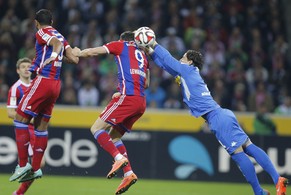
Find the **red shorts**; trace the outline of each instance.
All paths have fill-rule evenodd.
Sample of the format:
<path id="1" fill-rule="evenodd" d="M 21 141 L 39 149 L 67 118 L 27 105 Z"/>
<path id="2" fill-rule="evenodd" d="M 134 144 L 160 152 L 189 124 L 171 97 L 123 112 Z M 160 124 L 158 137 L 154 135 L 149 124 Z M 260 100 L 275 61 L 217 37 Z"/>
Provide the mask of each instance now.
<path id="1" fill-rule="evenodd" d="M 142 116 L 145 111 L 146 107 L 146 101 L 145 97 L 137 96 L 130 96 L 122 95 L 119 97 L 113 98 L 107 106 L 102 112 L 99 117 L 104 121 L 114 126 L 115 129 L 119 131 L 122 135 L 127 131 L 131 130 L 134 123 Z"/>
<path id="2" fill-rule="evenodd" d="M 35 117 L 39 115 L 42 115 L 46 120 L 48 122 L 51 116 L 52 110 L 57 99 L 59 97 L 61 85 L 61 81 L 59 80 L 55 80 L 46 78 L 39 76 L 37 76 L 33 81 L 31 85 L 25 93 L 20 102 L 17 109 L 17 113 L 23 117 L 28 118 L 29 118 L 29 115 Z"/>

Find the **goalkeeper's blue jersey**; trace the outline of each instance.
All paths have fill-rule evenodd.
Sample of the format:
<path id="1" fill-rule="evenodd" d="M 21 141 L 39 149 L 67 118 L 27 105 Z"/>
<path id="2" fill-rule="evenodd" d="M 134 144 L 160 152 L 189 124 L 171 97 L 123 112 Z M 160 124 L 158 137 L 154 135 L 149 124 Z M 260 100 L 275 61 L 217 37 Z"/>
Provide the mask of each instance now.
<path id="1" fill-rule="evenodd" d="M 181 86 L 183 95 L 183 99 L 184 103 L 188 106 L 192 115 L 196 117 L 199 117 L 215 109 L 220 107 L 214 100 L 209 91 L 204 81 L 200 75 L 199 70 L 196 66 L 194 66 L 182 63 L 173 57 L 166 49 L 159 45 L 156 46 L 152 55 L 153 60 L 157 65 L 165 70 L 175 77 L 180 75 L 181 79 Z"/>

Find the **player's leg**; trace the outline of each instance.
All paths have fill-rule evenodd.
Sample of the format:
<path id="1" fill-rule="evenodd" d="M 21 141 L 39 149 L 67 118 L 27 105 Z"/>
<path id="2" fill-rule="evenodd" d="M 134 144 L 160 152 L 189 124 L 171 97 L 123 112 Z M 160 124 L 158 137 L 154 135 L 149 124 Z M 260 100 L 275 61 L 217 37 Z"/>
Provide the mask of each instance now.
<path id="1" fill-rule="evenodd" d="M 31 160 L 33 155 L 33 148 L 35 140 L 34 137 L 35 137 L 34 134 L 34 126 L 31 124 L 29 124 L 30 143 L 29 146 L 28 151 L 30 162 L 31 164 Z M 33 182 L 35 180 L 30 180 L 32 181 L 29 181 L 21 183 L 21 184 L 17 190 L 13 193 L 14 195 L 25 194 Z"/>
<path id="2" fill-rule="evenodd" d="M 258 180 L 253 163 L 251 161 L 248 157 L 243 150 L 242 145 L 246 143 L 248 139 L 248 137 L 242 129 L 239 124 L 233 112 L 227 109 L 218 109 L 216 114 L 210 118 L 210 127 L 214 132 L 217 139 L 224 147 L 231 156 L 231 157 L 235 162 L 250 185 L 251 185 L 255 195 L 261 195 L 265 192 L 261 187 Z"/>
<path id="3" fill-rule="evenodd" d="M 24 175 L 31 170 L 31 166 L 28 162 L 28 148 L 30 139 L 28 127 L 29 122 L 31 118 L 31 116 L 24 113 L 20 110 L 18 111 L 21 112 L 21 115 L 17 113 L 14 122 L 15 132 L 16 142 L 18 153 L 18 165 L 15 170 L 14 174 L 10 177 L 9 181 L 15 181 L 15 180 L 20 178 Z"/>
<path id="4" fill-rule="evenodd" d="M 131 109 L 127 109 L 127 113 L 130 110 L 129 115 L 124 120 L 122 124 L 120 124 L 110 131 L 111 138 L 112 138 L 115 144 L 121 153 L 122 154 L 128 158 L 126 148 L 120 138 L 123 136 L 126 131 L 131 131 L 133 125 L 143 114 L 145 110 L 145 99 L 140 97 L 136 98 L 131 97 L 130 99 L 135 99 L 128 102 L 134 102 L 134 105 L 140 105 L 138 106 L 129 106 Z M 123 180 L 116 190 L 116 194 L 121 194 L 127 191 L 131 186 L 137 182 L 138 178 L 134 172 L 132 170 L 130 163 L 128 165 L 123 168 L 124 174 Z"/>
<path id="5" fill-rule="evenodd" d="M 109 179 L 116 175 L 117 171 L 126 165 L 127 165 L 128 161 L 119 151 L 116 147 L 112 141 L 111 137 L 109 135 L 106 131 L 106 129 L 110 128 L 111 125 L 105 122 L 99 117 L 92 126 L 91 128 L 91 132 L 99 145 L 114 158 L 115 161 L 110 172 L 108 173 L 107 178 Z"/>
<path id="6" fill-rule="evenodd" d="M 235 161 L 237 165 L 243 174 L 247 181 L 252 187 L 255 194 L 256 195 L 262 195 L 264 192 L 260 185 L 256 174 L 255 169 L 253 164 L 249 158 L 244 152 L 242 148 L 243 147 L 239 147 L 232 155 L 231 153 L 231 158 Z"/>
<path id="7" fill-rule="evenodd" d="M 278 195 L 283 195 L 286 193 L 286 189 L 288 182 L 289 181 L 285 178 L 280 176 L 267 154 L 260 148 L 258 147 L 249 140 L 244 145 L 244 149 L 245 153 L 254 158 L 259 165 L 271 176 L 273 181 L 276 186 Z"/>
<path id="8" fill-rule="evenodd" d="M 111 128 L 109 132 L 109 134 L 114 144 L 121 154 L 128 159 L 128 163 L 124 168 L 123 166 L 124 177 L 131 175 L 133 173 L 128 156 L 127 151 L 127 150 L 121 139 L 121 137 L 124 135 L 117 130 L 113 128 Z"/>
<path id="9" fill-rule="evenodd" d="M 138 179 L 136 175 L 132 170 L 129 159 L 127 165 L 123 167 L 124 176 L 121 183 L 116 190 L 115 194 L 121 194 L 128 190 Z M 120 133 L 121 130 L 111 129 L 110 131 L 110 135 L 115 145 L 123 156 L 124 156 L 128 159 L 127 151 L 126 148 L 121 139 L 120 139 L 124 132 L 123 130 L 123 133 Z"/>
<path id="10" fill-rule="evenodd" d="M 32 172 L 31 173 L 24 176 L 24 177 L 19 180 L 19 182 L 24 182 L 43 177 L 42 176 L 41 165 L 41 164 L 43 157 L 45 151 L 47 146 L 48 140 L 48 133 L 47 128 L 48 130 L 48 124 L 50 117 L 51 116 L 47 116 L 39 115 L 34 119 L 35 127 L 34 133 L 35 135 L 35 140 L 33 148 L 32 168 Z"/>
<path id="11" fill-rule="evenodd" d="M 40 116 L 36 118 L 36 124 L 39 123 L 39 125 L 36 125 L 36 129 L 34 130 L 35 134 L 35 140 L 33 148 L 33 157 L 32 166 L 34 171 L 37 171 L 41 167 L 43 159 L 43 156 L 47 146 L 48 140 L 48 125 L 50 117 L 46 116 L 40 117 L 42 116 Z"/>
<path id="12" fill-rule="evenodd" d="M 33 182 L 35 180 L 29 180 L 31 181 L 27 181 L 22 183 L 21 184 L 18 189 L 18 191 L 17 189 L 14 193 L 13 191 L 13 195 L 22 195 L 26 193 L 26 192 L 29 188 Z"/>

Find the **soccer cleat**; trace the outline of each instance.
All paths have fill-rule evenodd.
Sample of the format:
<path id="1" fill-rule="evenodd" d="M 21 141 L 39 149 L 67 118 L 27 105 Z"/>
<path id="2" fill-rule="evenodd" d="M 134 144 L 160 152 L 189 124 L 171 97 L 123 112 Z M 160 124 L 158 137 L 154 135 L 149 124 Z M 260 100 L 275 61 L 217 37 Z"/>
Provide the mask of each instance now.
<path id="1" fill-rule="evenodd" d="M 27 166 L 21 167 L 17 166 L 19 165 L 16 166 L 14 174 L 10 177 L 9 181 L 14 181 L 22 177 L 26 174 L 31 171 L 32 167 L 28 162 L 26 165 Z"/>
<path id="2" fill-rule="evenodd" d="M 283 177 L 279 177 L 279 179 L 277 185 L 276 184 L 277 195 L 286 195 L 286 188 L 288 184 L 288 179 Z"/>
<path id="3" fill-rule="evenodd" d="M 263 194 L 261 195 L 270 195 L 270 192 L 264 189 L 263 190 Z"/>
<path id="4" fill-rule="evenodd" d="M 138 179 L 136 175 L 133 172 L 132 174 L 126 177 L 124 177 L 121 183 L 118 187 L 115 194 L 118 195 L 116 194 L 121 194 L 127 191 L 131 186 L 132 185 L 136 183 Z"/>
<path id="5" fill-rule="evenodd" d="M 18 180 L 19 182 L 20 183 L 36 179 L 41 178 L 43 174 L 42 173 L 41 169 L 38 169 L 38 170 L 34 172 L 32 171 L 31 171 Z"/>
<path id="6" fill-rule="evenodd" d="M 108 173 L 107 178 L 110 179 L 115 176 L 116 176 L 117 172 L 122 168 L 128 164 L 128 159 L 124 157 L 120 160 L 115 161 L 110 172 Z"/>

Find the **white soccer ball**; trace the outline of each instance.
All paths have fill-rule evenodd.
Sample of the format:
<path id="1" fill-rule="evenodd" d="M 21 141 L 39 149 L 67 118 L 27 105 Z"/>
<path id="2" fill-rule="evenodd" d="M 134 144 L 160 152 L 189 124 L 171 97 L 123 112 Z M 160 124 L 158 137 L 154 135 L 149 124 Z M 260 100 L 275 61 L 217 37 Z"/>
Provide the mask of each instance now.
<path id="1" fill-rule="evenodd" d="M 152 46 L 155 41 L 155 34 L 153 30 L 148 27 L 141 27 L 135 31 L 134 34 L 135 43 L 139 46 L 141 47 Z"/>

